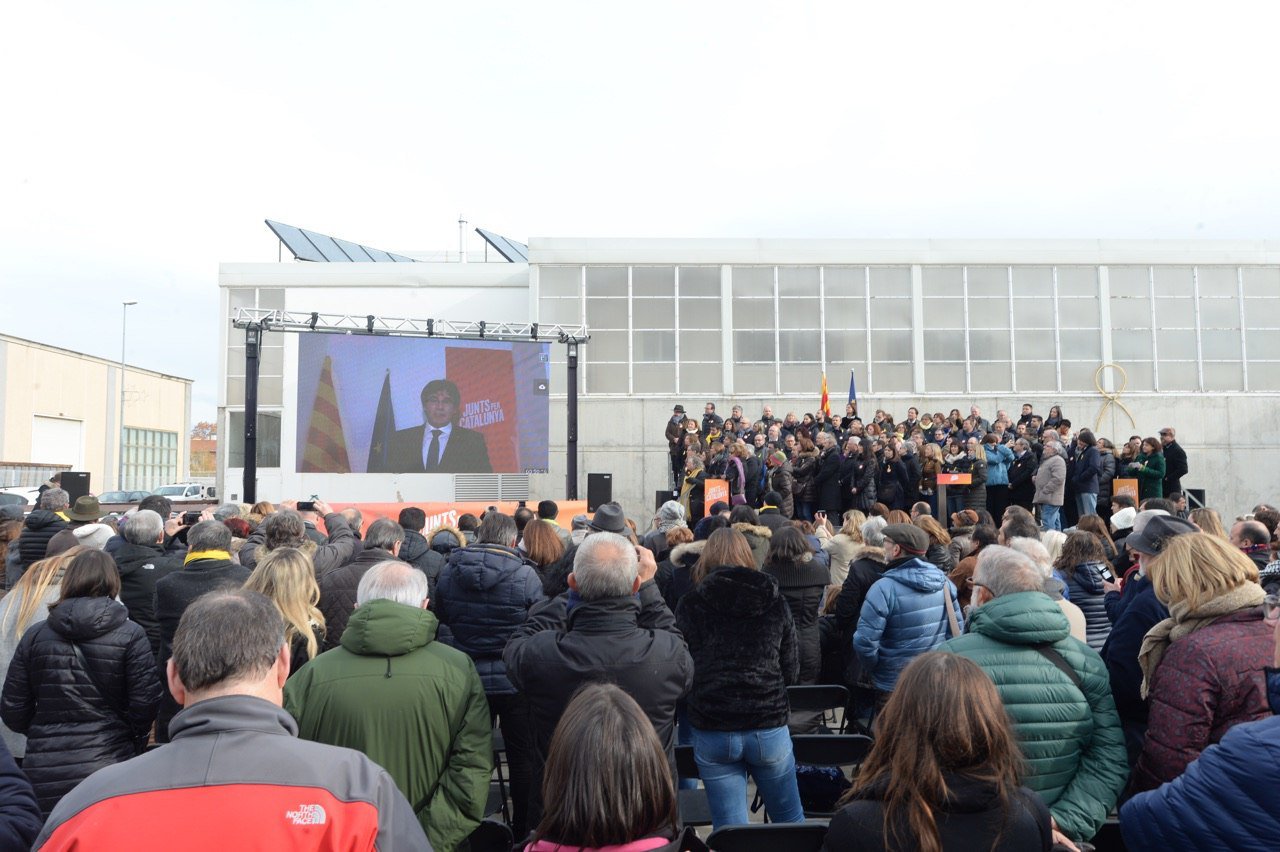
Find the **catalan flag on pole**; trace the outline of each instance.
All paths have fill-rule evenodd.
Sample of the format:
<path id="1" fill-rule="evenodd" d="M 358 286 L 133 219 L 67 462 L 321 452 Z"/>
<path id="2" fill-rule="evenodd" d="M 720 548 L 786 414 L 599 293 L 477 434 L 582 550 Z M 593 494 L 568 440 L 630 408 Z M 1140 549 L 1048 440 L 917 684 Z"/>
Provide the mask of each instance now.
<path id="1" fill-rule="evenodd" d="M 831 413 L 829 399 L 827 380 L 825 370 L 822 374 L 821 385 L 821 394 L 820 409 L 824 416 L 829 417 Z"/>
<path id="2" fill-rule="evenodd" d="M 323 364 L 313 405 L 301 468 L 302 472 L 316 472 L 349 473 L 350 469 L 342 424 L 333 382 L 331 357 L 326 356 Z"/>

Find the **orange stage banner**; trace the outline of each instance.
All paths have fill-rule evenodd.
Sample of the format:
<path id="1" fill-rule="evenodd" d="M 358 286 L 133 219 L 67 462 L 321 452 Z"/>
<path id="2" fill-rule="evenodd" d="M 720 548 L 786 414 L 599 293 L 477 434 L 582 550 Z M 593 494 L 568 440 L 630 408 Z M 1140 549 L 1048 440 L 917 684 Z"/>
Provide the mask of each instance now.
<path id="1" fill-rule="evenodd" d="M 1127 495 L 1134 499 L 1135 503 L 1139 502 L 1139 480 L 1135 478 L 1115 478 L 1112 483 L 1113 495 Z"/>
<path id="2" fill-rule="evenodd" d="M 423 510 L 426 514 L 425 534 L 440 526 L 456 526 L 459 515 L 470 513 L 478 518 L 491 506 L 496 506 L 501 513 L 512 515 L 520 505 L 515 501 L 489 502 L 424 503 L 420 502 L 388 503 L 331 502 L 330 506 L 336 511 L 351 507 L 359 509 L 363 517 L 365 528 L 373 521 L 382 518 L 397 520 L 402 509 L 412 506 Z M 585 500 L 573 501 L 556 501 L 559 508 L 558 522 L 564 529 L 570 529 L 573 516 L 587 513 Z M 536 502 L 528 502 L 527 507 L 536 512 Z"/>
<path id="3" fill-rule="evenodd" d="M 728 504 L 730 501 L 729 488 L 727 480 L 719 479 L 706 479 L 704 483 L 704 501 L 705 511 L 709 512 L 712 505 L 718 501 Z"/>
<path id="4" fill-rule="evenodd" d="M 955 485 L 968 485 L 972 484 L 972 474 L 940 473 L 937 476 L 937 483 L 944 486 Z"/>

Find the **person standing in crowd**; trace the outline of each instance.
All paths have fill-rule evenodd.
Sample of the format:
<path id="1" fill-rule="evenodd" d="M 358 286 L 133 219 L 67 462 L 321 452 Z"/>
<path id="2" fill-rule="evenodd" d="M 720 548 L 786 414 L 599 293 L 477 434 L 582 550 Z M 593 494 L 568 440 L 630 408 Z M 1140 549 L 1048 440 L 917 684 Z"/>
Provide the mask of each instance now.
<path id="1" fill-rule="evenodd" d="M 1013 449 L 1000 442 L 999 435 L 989 432 L 983 439 L 982 447 L 985 456 L 986 470 L 986 507 L 993 517 L 998 518 L 1002 516 L 1005 508 L 1009 502 L 1009 471 L 1015 459 Z"/>
<path id="2" fill-rule="evenodd" d="M 938 475 L 942 470 L 942 457 L 940 448 L 935 443 L 926 443 L 921 449 L 919 454 L 921 458 L 920 467 L 921 472 L 918 489 L 918 494 L 929 507 L 930 514 L 936 514 L 938 510 L 937 501 Z"/>
<path id="3" fill-rule="evenodd" d="M 878 464 L 876 493 L 878 500 L 893 509 L 905 510 L 910 504 L 911 485 L 910 480 L 910 466 L 900 459 L 898 451 L 891 444 L 884 447 L 882 459 Z"/>
<path id="4" fill-rule="evenodd" d="M 990 675 L 1013 722 L 1029 768 L 1027 785 L 1041 795 L 1062 832 L 1075 840 L 1088 840 L 1098 832 L 1123 788 L 1127 774 L 1122 735 L 1102 661 L 1091 648 L 1071 637 L 1067 616 L 1044 591 L 1044 575 L 1030 558 L 1005 546 L 988 546 L 979 558 L 975 574 L 969 634 L 945 643 L 943 650 L 969 658 Z"/>
<path id="5" fill-rule="evenodd" d="M 842 517 L 842 526 L 833 536 L 829 533 L 825 524 L 819 527 L 817 533 L 821 546 L 830 556 L 832 583 L 843 584 L 850 562 L 855 558 L 855 554 L 862 544 L 861 528 L 866 519 L 866 515 L 858 510 L 848 510 Z"/>
<path id="6" fill-rule="evenodd" d="M 929 544 L 924 557 L 925 561 L 935 566 L 945 574 L 950 574 L 956 567 L 956 562 L 950 551 L 952 540 L 951 536 L 935 518 L 928 514 L 918 516 L 911 523 L 923 531 L 929 536 Z"/>
<path id="7" fill-rule="evenodd" d="M 812 522 L 817 504 L 817 485 L 815 479 L 819 454 L 812 437 L 802 436 L 797 441 L 797 451 L 791 461 L 794 479 L 795 518 Z"/>
<path id="8" fill-rule="evenodd" d="M 121 580 L 120 600 L 126 606 L 129 618 L 145 629 L 154 656 L 158 657 L 160 650 L 160 626 L 155 614 L 155 588 L 160 579 L 182 568 L 183 560 L 179 554 L 167 554 L 164 549 L 164 521 L 155 511 L 141 510 L 125 520 L 122 531 L 126 542 L 113 554 Z"/>
<path id="9" fill-rule="evenodd" d="M 1277 645 L 1273 668 L 1266 669 L 1268 702 L 1273 715 L 1260 721 L 1237 725 L 1226 733 L 1219 744 L 1208 746 L 1182 775 L 1155 790 L 1137 794 L 1120 808 L 1120 824 L 1126 849 L 1130 852 L 1161 852 L 1172 849 L 1211 852 L 1218 850 L 1270 850 L 1280 832 L 1280 813 L 1269 793 L 1280 785 L 1280 631 L 1276 631 Z"/>
<path id="10" fill-rule="evenodd" d="M 691 450 L 686 456 L 684 480 L 680 490 L 679 501 L 685 511 L 689 521 L 695 523 L 703 517 L 705 509 L 705 481 L 709 476 L 704 467 L 702 454 Z"/>
<path id="11" fill-rule="evenodd" d="M 317 848 L 377 850 L 384 852 L 427 849 L 429 845 L 408 803 L 386 771 L 358 752 L 297 740 L 295 720 L 280 707 L 289 665 L 283 622 L 273 604 L 258 593 L 239 590 L 212 593 L 191 604 L 173 640 L 173 664 L 167 671 L 168 688 L 186 708 L 174 720 L 174 742 L 129 761 L 97 772 L 66 796 L 50 816 L 37 840 L 37 847 L 48 850 L 97 849 L 166 850 L 183 845 L 181 837 L 198 838 L 202 848 L 235 849 L 258 848 L 274 849 Z"/>
<path id="12" fill-rule="evenodd" d="M 1160 442 L 1154 438 L 1146 438 L 1141 441 L 1141 451 L 1133 462 L 1128 465 L 1128 476 L 1135 476 L 1139 481 L 1139 495 L 1141 500 L 1164 497 L 1163 485 L 1167 466 Z"/>
<path id="13" fill-rule="evenodd" d="M 1057 430 L 1064 420 L 1060 406 L 1056 404 L 1050 407 L 1049 412 L 1043 422 L 1043 427 L 1047 429 L 1052 429 Z"/>
<path id="14" fill-rule="evenodd" d="M 673 490 L 678 491 L 683 479 L 685 447 L 683 438 L 684 434 L 685 408 L 678 404 L 674 406 L 672 414 L 665 427 L 665 437 L 668 443 L 668 450 L 673 480 Z"/>
<path id="15" fill-rule="evenodd" d="M 558 852 L 602 850 L 621 852 L 642 852 L 673 849 L 680 826 L 678 801 L 661 743 L 636 701 L 616 685 L 592 682 L 579 689 L 564 711 L 550 744 L 545 783 L 547 810 L 525 849 L 529 852 Z"/>
<path id="16" fill-rule="evenodd" d="M 776 495 L 780 500 L 776 503 L 772 504 L 778 509 L 782 516 L 789 519 L 795 517 L 795 497 L 796 485 L 792 464 L 783 452 L 773 452 L 767 456 L 767 471 L 766 492 Z"/>
<path id="17" fill-rule="evenodd" d="M 886 570 L 867 593 L 853 638 L 853 648 L 876 690 L 878 706 L 882 707 L 893 690 L 899 675 L 911 659 L 962 633 L 962 616 L 955 588 L 943 572 L 923 559 L 929 545 L 928 533 L 910 524 L 892 524 L 883 528 Z"/>
<path id="18" fill-rule="evenodd" d="M 967 439 L 964 443 L 966 472 L 971 473 L 972 483 L 964 492 L 964 508 L 976 511 L 987 511 L 986 489 L 987 473 L 987 461 L 986 454 L 981 447 L 981 438 L 975 436 Z"/>
<path id="19" fill-rule="evenodd" d="M 318 542 L 308 535 L 306 520 L 294 509 L 296 502 L 288 501 L 281 510 L 267 517 L 251 535 L 241 548 L 239 555 L 240 564 L 251 571 L 258 559 L 271 549 L 281 547 L 293 547 L 305 550 L 311 557 L 318 577 L 345 565 L 359 552 L 359 544 L 345 518 L 323 501 L 315 501 L 316 511 L 323 514 L 327 534 Z"/>
<path id="20" fill-rule="evenodd" d="M 1247 556 L 1257 567 L 1260 571 L 1265 570 L 1270 561 L 1270 545 L 1271 535 L 1263 524 L 1255 520 L 1238 521 L 1232 526 L 1229 537 L 1229 542 Z"/>
<path id="21" fill-rule="evenodd" d="M 832 819 L 823 846 L 824 852 L 885 852 L 907 848 L 931 852 L 949 849 L 978 849 L 1005 852 L 1048 851 L 1056 838 L 1049 810 L 1035 792 L 1021 785 L 1022 759 L 1013 728 L 990 679 L 971 661 L 953 654 L 930 652 L 917 657 L 903 672 L 898 687 L 886 706 L 874 744 L 852 787 L 839 802 L 841 808 Z"/>
<path id="22" fill-rule="evenodd" d="M 296 719 L 301 739 L 358 750 L 387 770 L 414 807 L 419 821 L 435 849 L 455 849 L 480 824 L 492 769 L 491 724 L 482 683 L 469 656 L 436 640 L 438 621 L 427 609 L 428 586 L 425 575 L 405 563 L 395 560 L 377 563 L 360 577 L 356 606 L 337 647 L 304 665 L 284 686 L 284 709 Z"/>
<path id="23" fill-rule="evenodd" d="M 1009 488 L 1008 495 L 1008 505 L 1015 505 L 1031 511 L 1033 507 L 1036 487 L 1035 478 L 1039 462 L 1027 438 L 1018 438 L 1013 445 L 1014 458 L 1008 469 Z"/>
<path id="24" fill-rule="evenodd" d="M 1187 456 L 1185 451 L 1176 440 L 1176 430 L 1172 427 L 1165 427 L 1159 432 L 1159 437 L 1165 462 L 1165 474 L 1162 486 L 1162 492 L 1159 496 L 1167 497 L 1174 492 L 1182 492 L 1181 478 L 1187 475 L 1189 470 Z"/>
<path id="25" fill-rule="evenodd" d="M 296 673 L 305 663 L 318 655 L 326 633 L 326 620 L 317 606 L 321 596 L 310 559 L 300 550 L 292 548 L 279 548 L 265 555 L 245 583 L 244 588 L 262 594 L 272 601 L 284 620 L 286 639 L 290 648 L 290 675 Z"/>
<path id="26" fill-rule="evenodd" d="M 1064 498 L 1066 475 L 1066 465 L 1059 444 L 1048 442 L 1044 445 L 1042 458 L 1034 476 L 1035 490 L 1033 500 L 1040 512 L 1042 530 L 1061 530 L 1060 513 Z"/>
<path id="27" fill-rule="evenodd" d="M 816 510 L 825 513 L 827 517 L 837 518 L 842 516 L 842 490 L 844 462 L 837 447 L 835 437 L 825 431 L 818 434 L 817 445 L 820 449 L 814 476 L 816 499 Z"/>
<path id="28" fill-rule="evenodd" d="M 319 575 L 319 607 L 327 627 L 324 637 L 324 651 L 338 647 L 354 608 L 359 584 L 364 574 L 374 566 L 388 560 L 398 560 L 406 531 L 397 523 L 381 517 L 370 526 L 363 549 L 346 565 Z"/>
<path id="29" fill-rule="evenodd" d="M 38 508 L 27 515 L 18 542 L 19 565 L 20 569 L 12 579 L 12 583 L 16 583 L 23 573 L 35 562 L 45 558 L 49 542 L 57 533 L 69 528 L 66 512 L 69 505 L 69 494 L 61 488 L 49 488 L 39 495 Z"/>
<path id="30" fill-rule="evenodd" d="M 846 456 L 843 464 L 842 477 L 844 484 L 844 492 L 850 507 L 867 513 L 877 501 L 877 484 L 879 465 L 871 439 L 865 438 L 860 442 L 850 439 L 846 444 Z"/>
<path id="31" fill-rule="evenodd" d="M 612 681 L 625 691 L 639 704 L 657 732 L 670 763 L 674 765 L 677 702 L 693 683 L 693 661 L 654 580 L 657 570 L 651 551 L 634 547 L 620 535 L 604 532 L 591 535 L 577 550 L 568 583 L 571 592 L 534 607 L 527 622 L 513 633 L 503 653 L 508 677 L 529 703 L 533 733 L 535 797 L 541 792 L 543 773 L 557 725 L 578 688 L 594 681 Z M 539 798 L 532 821 L 537 823 L 539 811 L 553 804 Z"/>
<path id="32" fill-rule="evenodd" d="M 785 686 L 796 682 L 799 674 L 798 641 L 790 610 L 774 579 L 758 571 L 750 548 L 740 532 L 722 528 L 711 535 L 694 571 L 695 588 L 681 598 L 676 615 L 678 628 L 687 641 L 694 664 L 693 684 L 687 699 L 696 758 L 707 793 L 714 827 L 747 824 L 747 772 L 751 774 L 773 822 L 801 822 L 803 817 L 788 726 L 789 708 Z"/>
<path id="33" fill-rule="evenodd" d="M 1097 448 L 1099 455 L 1099 484 L 1097 508 L 1097 513 L 1104 522 L 1110 518 L 1112 511 L 1113 482 L 1117 474 L 1117 461 L 1114 444 L 1107 438 L 1097 438 Z"/>
<path id="34" fill-rule="evenodd" d="M 1106 577 L 1103 572 L 1107 570 L 1105 555 L 1098 537 L 1093 533 L 1077 529 L 1067 535 L 1060 554 L 1054 562 L 1054 569 L 1067 585 L 1066 597 L 1085 614 L 1087 629 L 1087 644 L 1096 651 L 1101 651 L 1111 630 L 1111 624 L 1104 602 Z"/>
<path id="35" fill-rule="evenodd" d="M 1132 781 L 1134 791 L 1148 790 L 1179 777 L 1208 745 L 1218 742 L 1232 726 L 1269 716 L 1264 669 L 1273 659 L 1274 644 L 1272 625 L 1264 622 L 1262 604 L 1265 594 L 1258 582 L 1257 566 L 1228 543 L 1199 532 L 1175 536 L 1149 568 L 1154 595 L 1169 608 L 1170 617 L 1154 626 L 1143 639 L 1138 661 L 1143 674 L 1142 695 L 1149 700 L 1150 713 L 1146 736 Z"/>
<path id="36" fill-rule="evenodd" d="M 711 402 L 706 402 L 704 409 L 704 413 L 700 430 L 704 440 L 715 434 L 717 435 L 723 431 L 724 421 L 716 412 L 716 408 L 715 404 Z"/>
<path id="37" fill-rule="evenodd" d="M 126 609 L 117 599 L 121 584 L 114 561 L 103 551 L 89 550 L 77 554 L 67 565 L 57 602 L 50 606 L 48 619 L 30 627 L 19 643 L 5 677 L 0 705 L 0 717 L 11 731 L 28 736 L 23 769 L 34 788 L 42 813 L 48 815 L 64 795 L 95 771 L 141 753 L 156 715 L 161 685 L 145 630 L 128 619 Z"/>
<path id="38" fill-rule="evenodd" d="M 773 534 L 763 568 L 763 573 L 774 578 L 790 609 L 799 647 L 799 684 L 813 684 L 817 682 L 821 664 L 821 640 L 818 619 L 826 588 L 830 582 L 830 572 L 824 564 L 815 559 L 804 534 L 794 527 L 786 527 Z"/>
<path id="39" fill-rule="evenodd" d="M 1101 460 L 1096 446 L 1097 442 L 1092 432 L 1083 428 L 1076 437 L 1075 452 L 1070 471 L 1078 517 L 1096 513 L 1100 486 L 1099 479 L 1101 468 Z"/>
<path id="40" fill-rule="evenodd" d="M 400 511 L 397 522 L 404 532 L 404 537 L 398 557 L 426 574 L 432 591 L 446 560 L 444 556 L 434 551 L 423 533 L 426 521 L 425 511 L 417 507 L 409 506 Z"/>
<path id="41" fill-rule="evenodd" d="M 229 551 L 232 535 L 230 529 L 221 522 L 211 520 L 198 523 L 188 530 L 188 548 L 182 570 L 171 573 L 156 583 L 155 613 L 160 629 L 160 653 L 158 661 L 160 668 L 166 666 L 172 652 L 172 644 L 182 615 L 195 600 L 206 593 L 228 586 L 238 588 L 251 576 L 249 569 L 232 561 Z M 168 725 L 180 708 L 175 699 L 167 690 L 163 690 L 160 707 L 156 720 L 156 741 L 163 743 L 168 742 Z"/>
<path id="42" fill-rule="evenodd" d="M 440 578 L 434 608 L 439 621 L 451 631 L 444 641 L 471 656 L 481 677 L 488 700 L 491 722 L 497 717 L 507 750 L 513 805 L 513 834 L 523 837 L 527 832 L 532 789 L 532 756 L 528 704 L 508 678 L 501 654 L 511 636 L 527 619 L 530 608 L 545 599 L 538 573 L 516 552 L 517 532 L 513 518 L 493 511 L 480 523 L 475 544 L 452 552 Z"/>

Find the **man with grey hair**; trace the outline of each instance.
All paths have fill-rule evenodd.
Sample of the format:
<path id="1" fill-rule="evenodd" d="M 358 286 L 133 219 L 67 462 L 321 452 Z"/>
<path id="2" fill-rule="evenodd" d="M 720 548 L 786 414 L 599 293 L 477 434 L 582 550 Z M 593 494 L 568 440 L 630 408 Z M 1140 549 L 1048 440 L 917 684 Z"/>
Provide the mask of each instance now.
<path id="1" fill-rule="evenodd" d="M 70 528 L 66 512 L 69 505 L 69 497 L 66 491 L 60 488 L 49 488 L 40 496 L 38 507 L 27 516 L 18 540 L 19 570 L 13 580 L 14 584 L 34 562 L 44 559 L 49 542 L 57 533 Z"/>
<path id="2" fill-rule="evenodd" d="M 674 766 L 676 704 L 692 685 L 693 663 L 684 640 L 653 579 L 657 570 L 651 551 L 611 532 L 596 532 L 578 546 L 568 583 L 570 591 L 534 608 L 525 624 L 511 636 L 503 655 L 508 676 L 529 702 L 534 744 L 534 790 L 541 790 L 541 777 L 554 729 L 575 691 L 585 683 L 601 681 L 613 682 L 634 698 L 652 722 Z M 541 797 L 535 795 L 533 823 L 540 812 Z"/>
<path id="3" fill-rule="evenodd" d="M 1066 478 L 1066 463 L 1060 443 L 1047 440 L 1043 448 L 1041 461 L 1033 477 L 1034 487 L 1033 503 L 1040 508 L 1042 530 L 1061 530 L 1060 512 L 1064 501 Z M 1052 430 L 1046 430 L 1046 436 L 1052 433 Z"/>
<path id="4" fill-rule="evenodd" d="M 212 513 L 213 518 L 220 521 L 224 521 L 241 517 L 240 505 L 233 503 L 226 503 L 218 506 Z"/>
<path id="5" fill-rule="evenodd" d="M 326 629 L 323 644 L 324 651 L 337 647 L 357 602 L 358 588 L 362 578 L 372 567 L 387 561 L 399 561 L 400 550 L 405 539 L 405 530 L 397 522 L 381 517 L 370 525 L 363 549 L 347 564 L 338 569 L 324 574 L 319 578 L 320 600 L 318 606 L 325 618 Z"/>
<path id="6" fill-rule="evenodd" d="M 836 628 L 834 635 L 838 643 L 844 678 L 847 683 L 858 683 L 862 678 L 862 667 L 852 647 L 852 641 L 868 591 L 881 576 L 887 564 L 883 531 L 888 524 L 883 516 L 874 516 L 861 525 L 862 545 L 856 548 L 848 565 L 848 570 L 835 604 L 834 615 Z"/>
<path id="7" fill-rule="evenodd" d="M 1076 605 L 1065 598 L 1066 583 L 1054 575 L 1052 560 L 1047 549 L 1039 539 L 1037 530 L 1037 537 L 1014 537 L 1007 540 L 1006 546 L 1030 558 L 1044 577 L 1044 592 L 1049 595 L 1068 618 L 1071 636 L 1081 641 L 1087 641 L 1087 621 L 1081 609 Z"/>
<path id="8" fill-rule="evenodd" d="M 297 724 L 283 708 L 282 688 L 290 671 L 290 649 L 281 615 L 268 597 L 239 589 L 205 595 L 187 610 L 174 638 L 173 658 L 167 663 L 167 686 L 185 708 L 174 720 L 172 744 L 95 773 L 69 793 L 54 809 L 36 844 L 46 849 L 123 848 L 145 852 L 184 846 L 181 836 L 198 837 L 203 848 L 336 849 L 422 850 L 431 848 L 406 799 L 389 773 L 360 752 L 297 739 Z"/>
<path id="9" fill-rule="evenodd" d="M 425 573 L 400 560 L 384 559 L 369 567 L 358 580 L 357 606 L 340 637 L 340 646 L 309 661 L 287 681 L 283 704 L 298 722 L 300 738 L 357 749 L 386 769 L 416 810 L 418 819 L 436 850 L 455 850 L 483 819 L 492 765 L 491 725 L 483 686 L 471 658 L 437 640 L 438 620 L 427 608 L 429 589 Z M 399 525 L 381 518 L 370 526 L 369 539 L 382 534 L 379 524 Z"/>
<path id="10" fill-rule="evenodd" d="M 159 627 L 159 664 L 162 669 L 171 656 L 174 637 L 184 612 L 198 598 L 214 590 L 241 587 L 251 574 L 249 569 L 232 561 L 230 551 L 232 532 L 223 522 L 210 519 L 193 525 L 188 532 L 188 547 L 181 570 L 173 571 L 156 582 L 154 614 Z M 167 690 L 162 695 L 156 726 L 157 742 L 168 742 L 168 724 L 179 708 Z"/>
<path id="11" fill-rule="evenodd" d="M 974 578 L 974 599 L 969 618 L 969 633 L 944 643 L 942 650 L 968 657 L 991 676 L 1014 724 L 1030 772 L 1024 783 L 1042 796 L 1060 830 L 1074 840 L 1092 839 L 1115 804 L 1128 776 L 1123 737 L 1105 666 L 1095 650 L 1070 635 L 1068 619 L 1052 599 L 1042 591 L 1045 575 L 1032 559 L 1006 546 L 988 545 L 979 555 Z"/>
<path id="12" fill-rule="evenodd" d="M 324 501 L 314 501 L 316 510 L 323 514 L 328 537 L 318 535 L 308 517 L 315 518 L 315 513 L 299 513 L 296 509 L 296 501 L 286 501 L 279 510 L 266 518 L 243 544 L 238 554 L 241 564 L 251 569 L 255 567 L 260 556 L 273 549 L 281 547 L 294 547 L 310 554 L 318 578 L 348 563 L 358 552 L 359 544 L 345 518 L 336 512 Z"/>
<path id="13" fill-rule="evenodd" d="M 160 515 L 150 510 L 140 510 L 127 518 L 122 527 L 124 543 L 111 554 L 116 563 L 121 579 L 120 601 L 128 608 L 129 618 L 144 628 L 155 656 L 160 655 L 160 628 L 155 611 L 156 586 L 160 579 L 183 568 L 182 555 L 166 553 L 164 522 Z"/>

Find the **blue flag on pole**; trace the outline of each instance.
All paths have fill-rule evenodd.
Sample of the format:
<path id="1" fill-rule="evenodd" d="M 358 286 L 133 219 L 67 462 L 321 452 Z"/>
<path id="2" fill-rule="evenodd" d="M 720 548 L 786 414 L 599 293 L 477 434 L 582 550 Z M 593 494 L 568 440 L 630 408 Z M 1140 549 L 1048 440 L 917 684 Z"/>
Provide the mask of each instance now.
<path id="1" fill-rule="evenodd" d="M 856 402 L 857 398 L 856 389 L 856 380 L 854 368 L 851 368 L 848 402 Z"/>
<path id="2" fill-rule="evenodd" d="M 391 397 L 389 370 L 386 371 L 374 423 L 367 467 L 367 472 L 392 472 L 389 462 L 390 445 L 393 435 L 396 430 Z"/>

